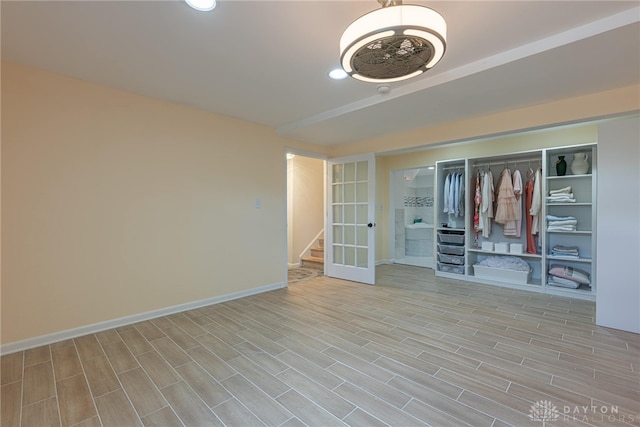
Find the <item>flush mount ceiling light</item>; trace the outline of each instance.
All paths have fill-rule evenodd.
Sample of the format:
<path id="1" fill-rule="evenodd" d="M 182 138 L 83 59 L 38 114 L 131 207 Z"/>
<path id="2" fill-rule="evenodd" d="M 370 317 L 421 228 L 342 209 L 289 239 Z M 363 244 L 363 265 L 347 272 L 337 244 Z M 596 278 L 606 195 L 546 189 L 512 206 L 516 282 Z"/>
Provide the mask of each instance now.
<path id="1" fill-rule="evenodd" d="M 341 65 L 347 74 L 359 80 L 369 82 L 386 83 L 404 80 L 418 75 L 431 68 L 441 60 L 446 48 L 446 22 L 440 14 L 432 9 L 416 5 L 403 5 L 401 0 L 378 0 L 382 8 L 364 15 L 348 26 L 340 40 L 340 55 Z"/>
<path id="2" fill-rule="evenodd" d="M 186 3 L 191 7 L 196 10 L 201 11 L 209 11 L 213 10 L 216 6 L 216 0 L 185 0 Z"/>

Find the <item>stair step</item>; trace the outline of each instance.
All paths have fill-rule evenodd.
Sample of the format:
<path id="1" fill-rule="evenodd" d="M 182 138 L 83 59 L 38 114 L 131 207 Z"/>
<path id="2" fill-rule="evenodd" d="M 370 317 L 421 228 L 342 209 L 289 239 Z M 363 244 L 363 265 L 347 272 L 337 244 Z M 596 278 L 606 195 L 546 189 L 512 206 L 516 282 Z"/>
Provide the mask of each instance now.
<path id="1" fill-rule="evenodd" d="M 320 247 L 321 248 L 311 248 L 310 251 L 311 252 L 311 256 L 320 258 L 324 258 L 324 248 Z"/>
<path id="2" fill-rule="evenodd" d="M 319 237 L 318 242 L 320 248 L 324 248 L 324 238 L 320 238 Z"/>
<path id="3" fill-rule="evenodd" d="M 302 257 L 301 259 L 302 263 L 302 267 L 308 268 L 312 268 L 324 271 L 324 260 L 323 258 L 311 256 L 306 256 L 308 257 Z"/>

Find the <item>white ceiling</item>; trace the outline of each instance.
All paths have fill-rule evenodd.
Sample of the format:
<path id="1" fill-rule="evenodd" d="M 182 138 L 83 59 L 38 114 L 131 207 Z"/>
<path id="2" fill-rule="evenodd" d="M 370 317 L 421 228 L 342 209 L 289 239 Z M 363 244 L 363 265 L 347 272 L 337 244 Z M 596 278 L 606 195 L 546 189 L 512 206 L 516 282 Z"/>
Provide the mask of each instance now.
<path id="1" fill-rule="evenodd" d="M 376 0 L 346 1 L 220 1 L 213 12 L 196 12 L 180 1 L 1 1 L 2 58 L 137 93 L 255 122 L 274 128 L 284 136 L 324 145 L 340 144 L 599 91 L 640 83 L 640 1 L 404 1 L 434 8 L 444 16 L 448 25 L 448 46 L 443 60 L 429 72 L 410 80 L 391 84 L 390 94 L 377 94 L 376 85 L 353 80 L 332 81 L 326 75 L 338 65 L 338 42 L 343 31 L 355 18 L 380 7 Z"/>

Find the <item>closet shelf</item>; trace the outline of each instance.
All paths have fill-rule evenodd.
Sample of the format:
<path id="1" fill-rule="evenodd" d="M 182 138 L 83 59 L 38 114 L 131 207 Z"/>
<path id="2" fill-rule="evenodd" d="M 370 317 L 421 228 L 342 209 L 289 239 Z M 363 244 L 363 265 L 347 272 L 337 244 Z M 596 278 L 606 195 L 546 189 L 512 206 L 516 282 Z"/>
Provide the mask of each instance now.
<path id="1" fill-rule="evenodd" d="M 547 285 L 547 292 L 561 295 L 576 294 L 589 294 L 593 292 L 591 286 L 582 284 L 577 288 L 570 288 L 559 286 L 551 285 Z"/>
<path id="2" fill-rule="evenodd" d="M 550 255 L 546 255 L 548 260 L 553 260 L 569 262 L 589 263 L 593 262 L 591 258 L 580 258 L 566 257 Z"/>
<path id="3" fill-rule="evenodd" d="M 582 235 L 591 235 L 593 231 L 581 230 L 573 231 L 553 230 L 546 230 L 546 233 L 553 234 L 561 234 Z"/>
<path id="4" fill-rule="evenodd" d="M 548 181 L 549 180 L 562 180 L 578 178 L 591 178 L 593 174 L 581 174 L 579 175 L 574 175 L 554 176 L 547 176 Z"/>
<path id="5" fill-rule="evenodd" d="M 548 201 L 547 206 L 551 207 L 554 206 L 592 206 L 592 202 L 578 202 L 574 203 L 564 202 L 549 202 Z"/>
<path id="6" fill-rule="evenodd" d="M 522 258 L 522 257 L 535 258 L 539 259 L 542 257 L 540 254 L 518 253 L 520 254 L 510 253 L 504 253 L 500 252 L 490 251 L 479 249 L 469 248 L 468 252 L 478 253 L 491 255 L 502 256 L 514 256 Z"/>

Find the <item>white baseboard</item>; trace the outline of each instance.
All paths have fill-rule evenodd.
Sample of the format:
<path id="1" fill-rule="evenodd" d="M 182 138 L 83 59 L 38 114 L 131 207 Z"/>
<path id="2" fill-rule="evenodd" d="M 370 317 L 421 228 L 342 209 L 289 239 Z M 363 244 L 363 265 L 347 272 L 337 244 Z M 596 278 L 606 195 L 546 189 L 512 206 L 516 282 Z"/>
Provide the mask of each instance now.
<path id="1" fill-rule="evenodd" d="M 97 323 L 83 326 L 23 340 L 0 345 L 0 355 L 4 355 L 61 341 L 98 332 L 144 321 L 164 316 L 224 302 L 286 287 L 286 283 L 276 283 L 243 291 L 177 305 Z"/>

